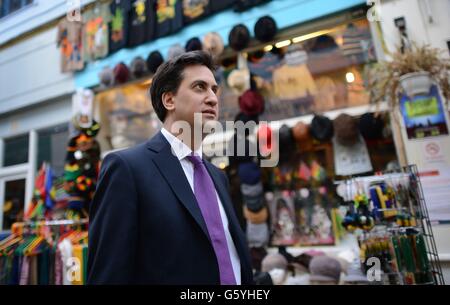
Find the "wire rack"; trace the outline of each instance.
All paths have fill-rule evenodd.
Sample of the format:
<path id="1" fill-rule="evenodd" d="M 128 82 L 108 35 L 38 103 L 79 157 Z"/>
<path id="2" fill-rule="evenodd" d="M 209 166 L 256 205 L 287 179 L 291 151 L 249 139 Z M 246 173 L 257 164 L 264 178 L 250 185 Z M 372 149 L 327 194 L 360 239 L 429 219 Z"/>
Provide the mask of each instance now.
<path id="1" fill-rule="evenodd" d="M 416 221 L 416 225 L 412 227 L 407 227 L 387 228 L 386 232 L 393 234 L 409 229 L 414 229 L 421 232 L 424 238 L 429 264 L 429 271 L 431 272 L 433 281 L 425 284 L 440 285 L 445 285 L 444 278 L 439 258 L 431 224 L 418 170 L 416 164 L 403 167 L 397 171 L 393 171 L 377 172 L 375 176 L 363 177 L 353 177 L 346 180 L 346 183 L 353 182 L 361 183 L 366 188 L 372 181 L 388 181 L 393 178 L 403 177 L 408 180 L 413 202 L 406 206 L 401 207 L 402 210 L 408 210 L 411 214 L 415 216 Z M 377 230 L 373 230 L 368 234 L 377 234 Z M 389 209 L 379 209 L 378 211 L 391 210 Z M 394 274 L 386 274 L 387 277 Z"/>

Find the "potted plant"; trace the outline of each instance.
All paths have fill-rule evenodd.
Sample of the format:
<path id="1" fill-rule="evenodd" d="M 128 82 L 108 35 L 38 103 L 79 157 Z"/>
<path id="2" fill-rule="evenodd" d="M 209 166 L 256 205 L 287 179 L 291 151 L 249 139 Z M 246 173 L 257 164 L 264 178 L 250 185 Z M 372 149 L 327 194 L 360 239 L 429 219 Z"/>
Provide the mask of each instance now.
<path id="1" fill-rule="evenodd" d="M 450 60 L 445 58 L 441 54 L 442 50 L 431 47 L 427 45 L 421 46 L 413 45 L 411 49 L 407 49 L 404 53 L 398 51 L 392 55 L 392 61 L 388 61 L 375 64 L 369 72 L 368 82 L 368 86 L 371 96 L 371 101 L 375 103 L 387 100 L 388 104 L 392 109 L 396 107 L 398 103 L 398 94 L 401 90 L 411 97 L 423 93 L 428 93 L 433 81 L 439 85 L 446 100 L 450 100 L 450 86 L 449 82 Z"/>

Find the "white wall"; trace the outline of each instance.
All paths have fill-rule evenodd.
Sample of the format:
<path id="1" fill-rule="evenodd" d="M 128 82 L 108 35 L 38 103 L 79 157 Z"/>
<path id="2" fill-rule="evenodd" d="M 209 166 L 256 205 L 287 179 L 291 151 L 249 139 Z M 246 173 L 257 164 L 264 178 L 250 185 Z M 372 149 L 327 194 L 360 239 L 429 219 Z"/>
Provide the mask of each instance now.
<path id="1" fill-rule="evenodd" d="M 29 38 L 0 51 L 0 114 L 16 110 L 43 101 L 73 92 L 75 87 L 74 80 L 72 73 L 64 74 L 60 72 L 60 54 L 56 44 L 57 29 L 54 27 Z"/>
<path id="2" fill-rule="evenodd" d="M 62 16 L 65 15 L 70 7 L 70 3 L 74 3 L 79 2 L 83 5 L 93 2 L 93 0 L 34 0 L 33 3 L 15 12 L 0 19 L 0 45 L 18 36 L 45 24 Z"/>
<path id="3" fill-rule="evenodd" d="M 434 47 L 440 48 L 446 50 L 445 54 L 449 54 L 446 41 L 450 39 L 450 0 L 382 0 L 380 9 L 381 23 L 384 38 L 388 48 L 391 52 L 396 50 L 394 48 L 400 44 L 399 33 L 394 23 L 394 19 L 402 16 L 406 19 L 407 32 L 411 41 L 424 44 L 430 44 Z M 427 7 L 427 2 L 432 18 L 432 23 L 429 19 L 429 15 Z"/>

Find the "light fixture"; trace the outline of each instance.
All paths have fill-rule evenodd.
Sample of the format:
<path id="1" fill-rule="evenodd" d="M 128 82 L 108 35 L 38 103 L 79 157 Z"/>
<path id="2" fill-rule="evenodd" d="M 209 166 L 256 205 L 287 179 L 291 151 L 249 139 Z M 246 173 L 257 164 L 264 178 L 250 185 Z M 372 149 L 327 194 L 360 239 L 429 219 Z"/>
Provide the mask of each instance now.
<path id="1" fill-rule="evenodd" d="M 304 35 L 293 38 L 292 41 L 293 43 L 297 43 L 323 35 L 327 34 L 333 31 L 329 30 L 323 30 L 321 31 L 320 31 Z"/>
<path id="2" fill-rule="evenodd" d="M 281 41 L 275 44 L 276 49 L 277 48 L 280 48 L 288 46 L 291 44 L 291 40 L 283 40 L 285 41 Z"/>
<path id="3" fill-rule="evenodd" d="M 349 83 L 353 83 L 355 81 L 355 77 L 354 73 L 350 72 L 349 72 L 347 73 L 346 74 L 346 81 Z"/>
<path id="4" fill-rule="evenodd" d="M 266 52 L 270 52 L 273 48 L 273 46 L 272 45 L 268 45 L 264 47 L 264 51 Z"/>
<path id="5" fill-rule="evenodd" d="M 219 168 L 221 169 L 225 169 L 226 165 L 224 162 L 222 162 L 219 164 Z"/>

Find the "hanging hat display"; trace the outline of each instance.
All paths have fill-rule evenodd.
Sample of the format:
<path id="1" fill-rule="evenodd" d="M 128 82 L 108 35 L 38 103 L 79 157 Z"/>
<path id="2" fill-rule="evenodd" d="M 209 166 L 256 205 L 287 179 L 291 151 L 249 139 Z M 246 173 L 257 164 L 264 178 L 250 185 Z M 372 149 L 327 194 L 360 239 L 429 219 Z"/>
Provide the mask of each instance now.
<path id="1" fill-rule="evenodd" d="M 250 33 L 247 27 L 243 24 L 239 24 L 235 26 L 234 26 L 230 32 L 229 34 L 228 41 L 231 48 L 236 51 L 240 51 L 246 48 L 248 45 L 250 41 Z"/>
<path id="2" fill-rule="evenodd" d="M 253 184 L 260 182 L 261 178 L 261 169 L 260 169 L 258 164 L 254 162 L 247 162 L 239 164 L 238 169 L 238 175 L 240 179 L 241 183 L 248 184 L 252 185 Z"/>
<path id="3" fill-rule="evenodd" d="M 252 90 L 248 90 L 244 92 L 244 94 L 239 97 L 239 105 L 241 112 L 249 116 L 257 115 L 261 114 L 264 110 L 264 100 L 262 96 L 256 91 Z"/>
<path id="4" fill-rule="evenodd" d="M 239 95 L 243 94 L 246 90 L 250 89 L 250 74 L 248 70 L 246 69 L 234 69 L 229 75 L 227 81 L 228 85 L 233 92 L 237 95 Z"/>
<path id="5" fill-rule="evenodd" d="M 277 26 L 275 21 L 272 17 L 268 16 L 264 16 L 260 18 L 259 18 L 257 22 L 255 23 L 254 30 L 255 36 L 259 41 L 264 42 L 268 42 L 272 40 L 275 36 L 277 32 Z"/>
<path id="6" fill-rule="evenodd" d="M 282 147 L 284 151 L 286 147 L 291 147 L 293 144 L 294 143 L 293 138 L 292 128 L 285 124 L 284 124 L 280 127 L 279 132 L 279 140 L 280 150 Z"/>
<path id="7" fill-rule="evenodd" d="M 311 136 L 317 140 L 322 141 L 326 141 L 331 139 L 333 135 L 333 122 L 328 118 L 324 116 L 320 115 L 315 115 L 312 121 L 309 129 Z"/>
<path id="8" fill-rule="evenodd" d="M 164 61 L 164 59 L 162 55 L 159 51 L 152 51 L 148 56 L 146 61 L 148 70 L 152 73 L 156 73 L 157 69 Z"/>
<path id="9" fill-rule="evenodd" d="M 185 47 L 185 51 L 187 52 L 191 51 L 202 50 L 203 48 L 202 43 L 198 37 L 194 37 L 190 39 L 189 39 L 186 44 Z"/>
<path id="10" fill-rule="evenodd" d="M 257 138 L 259 143 L 258 145 L 261 150 L 261 154 L 266 155 L 271 152 L 273 148 L 272 137 L 272 130 L 270 126 L 266 124 L 261 124 L 258 129 L 257 134 Z"/>
<path id="11" fill-rule="evenodd" d="M 210 53 L 212 56 L 216 58 L 220 56 L 224 50 L 224 44 L 222 38 L 218 33 L 214 32 L 210 32 L 205 35 L 203 39 L 203 50 Z"/>
<path id="12" fill-rule="evenodd" d="M 297 123 L 292 129 L 293 136 L 296 141 L 299 142 L 305 141 L 309 139 L 309 126 L 301 121 Z"/>
<path id="13" fill-rule="evenodd" d="M 138 56 L 133 59 L 130 65 L 130 69 L 132 74 L 135 78 L 140 78 L 146 74 L 147 70 L 146 61 L 140 56 Z"/>
<path id="14" fill-rule="evenodd" d="M 114 68 L 114 80 L 115 84 L 121 84 L 125 83 L 129 80 L 130 76 L 130 72 L 127 66 L 122 62 L 119 62 Z"/>
<path id="15" fill-rule="evenodd" d="M 267 221 L 268 217 L 268 211 L 267 207 L 264 206 L 262 209 L 257 212 L 253 212 L 248 209 L 247 206 L 244 205 L 244 217 L 249 221 L 254 224 L 257 224 L 264 223 Z"/>
<path id="16" fill-rule="evenodd" d="M 106 68 L 105 66 L 99 74 L 100 84 L 103 87 L 109 87 L 113 85 L 114 81 L 114 74 L 113 70 L 109 67 L 107 66 Z"/>
<path id="17" fill-rule="evenodd" d="M 169 48 L 168 54 L 168 58 L 169 60 L 174 58 L 184 53 L 185 51 L 185 49 L 178 43 L 177 43 L 173 45 Z"/>
<path id="18" fill-rule="evenodd" d="M 367 139 L 379 139 L 383 137 L 383 134 L 384 122 L 381 116 L 375 116 L 374 113 L 365 113 L 360 117 L 359 122 L 359 130 L 363 137 Z"/>
<path id="19" fill-rule="evenodd" d="M 349 115 L 342 112 L 333 122 L 334 133 L 338 142 L 342 145 L 347 146 L 351 146 L 357 142 L 359 137 L 359 132 L 357 123 L 356 119 Z"/>

